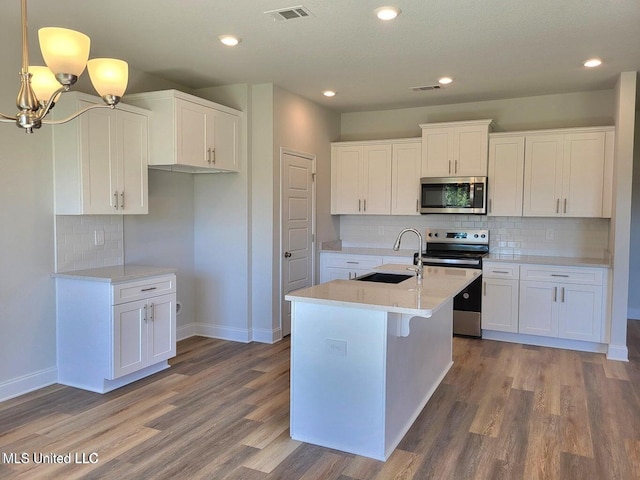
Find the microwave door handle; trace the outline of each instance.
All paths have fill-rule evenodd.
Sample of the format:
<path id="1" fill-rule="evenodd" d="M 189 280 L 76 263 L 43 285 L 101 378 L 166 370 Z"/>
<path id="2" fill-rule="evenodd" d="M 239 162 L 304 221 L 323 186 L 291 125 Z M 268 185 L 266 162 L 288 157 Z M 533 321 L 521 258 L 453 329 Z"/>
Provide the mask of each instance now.
<path id="1" fill-rule="evenodd" d="M 474 199 L 475 189 L 475 185 L 474 183 L 470 183 L 470 206 L 472 208 L 474 208 Z"/>

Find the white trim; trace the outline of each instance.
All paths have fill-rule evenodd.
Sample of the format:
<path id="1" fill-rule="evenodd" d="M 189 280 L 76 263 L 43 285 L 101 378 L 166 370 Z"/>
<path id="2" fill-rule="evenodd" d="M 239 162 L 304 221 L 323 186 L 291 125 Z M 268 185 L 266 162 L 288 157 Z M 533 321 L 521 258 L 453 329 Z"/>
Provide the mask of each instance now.
<path id="1" fill-rule="evenodd" d="M 283 189 L 282 185 L 284 172 L 283 169 L 283 156 L 287 154 L 311 161 L 312 163 L 312 208 L 311 231 L 312 238 L 316 240 L 311 242 L 311 250 L 310 254 L 312 259 L 311 281 L 311 285 L 315 284 L 317 231 L 316 230 L 316 174 L 316 155 L 297 151 L 280 146 L 279 171 L 279 183 L 280 187 L 279 202 L 279 221 L 278 250 L 282 253 L 283 237 L 283 221 L 282 217 Z M 283 281 L 283 264 L 282 257 L 278 256 L 278 263 L 279 279 L 277 287 L 277 298 L 278 304 L 277 308 L 278 316 L 278 330 L 282 339 L 282 325 Z"/>
<path id="2" fill-rule="evenodd" d="M 623 361 L 628 362 L 628 349 L 626 345 L 609 345 L 607 353 L 607 360 Z"/>
<path id="3" fill-rule="evenodd" d="M 252 340 L 256 342 L 263 343 L 272 344 L 282 340 L 282 332 L 281 328 L 271 330 L 263 329 L 253 329 L 252 334 Z"/>
<path id="4" fill-rule="evenodd" d="M 628 307 L 627 316 L 629 320 L 640 320 L 640 308 L 634 308 Z"/>
<path id="5" fill-rule="evenodd" d="M 196 335 L 197 328 L 197 324 L 192 323 L 178 327 L 176 333 L 176 337 L 177 341 L 183 340 L 191 337 Z"/>
<path id="6" fill-rule="evenodd" d="M 244 328 L 231 327 L 198 323 L 192 323 L 194 333 L 190 336 L 200 336 L 225 340 L 247 343 L 251 342 L 251 333 L 248 329 Z"/>
<path id="7" fill-rule="evenodd" d="M 0 384 L 0 402 L 10 399 L 53 384 L 57 383 L 57 367 L 53 367 L 48 369 L 42 370 L 7 381 Z"/>

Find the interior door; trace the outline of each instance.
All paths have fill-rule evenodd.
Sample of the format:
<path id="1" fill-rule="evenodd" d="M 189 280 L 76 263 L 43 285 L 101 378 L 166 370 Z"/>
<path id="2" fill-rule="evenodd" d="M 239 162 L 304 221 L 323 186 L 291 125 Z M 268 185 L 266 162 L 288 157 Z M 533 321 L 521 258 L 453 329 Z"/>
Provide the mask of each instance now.
<path id="1" fill-rule="evenodd" d="M 282 336 L 291 334 L 291 302 L 284 300 L 284 296 L 291 291 L 313 285 L 313 223 L 314 209 L 313 186 L 313 157 L 301 156 L 284 152 L 282 156 L 282 196 L 281 201 L 282 223 L 281 243 L 282 247 L 282 285 L 281 326 Z"/>

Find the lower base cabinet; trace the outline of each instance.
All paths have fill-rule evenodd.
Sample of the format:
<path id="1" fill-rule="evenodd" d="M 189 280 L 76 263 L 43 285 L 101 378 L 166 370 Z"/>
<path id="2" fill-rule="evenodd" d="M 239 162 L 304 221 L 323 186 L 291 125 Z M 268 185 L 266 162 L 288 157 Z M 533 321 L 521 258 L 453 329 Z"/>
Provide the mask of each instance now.
<path id="1" fill-rule="evenodd" d="M 483 330 L 495 331 L 579 341 L 600 343 L 608 341 L 605 328 L 606 283 L 606 269 L 587 267 L 568 267 L 528 264 L 519 266 L 514 264 L 485 262 L 483 266 L 483 285 L 482 326 Z"/>
<path id="2" fill-rule="evenodd" d="M 56 278 L 58 349 L 58 383 L 101 393 L 115 389 L 168 367 L 167 359 L 176 356 L 176 278 L 173 274 L 115 284 L 105 281 L 63 278 Z"/>

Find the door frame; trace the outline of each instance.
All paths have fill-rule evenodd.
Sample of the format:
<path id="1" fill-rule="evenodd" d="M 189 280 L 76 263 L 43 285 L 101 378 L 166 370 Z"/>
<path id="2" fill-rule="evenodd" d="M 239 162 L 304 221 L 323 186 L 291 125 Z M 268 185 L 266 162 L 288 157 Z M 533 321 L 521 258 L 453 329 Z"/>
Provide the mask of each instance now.
<path id="1" fill-rule="evenodd" d="M 279 283 L 277 288 L 278 294 L 278 310 L 280 339 L 283 338 L 282 329 L 284 293 L 283 282 L 284 278 L 283 271 L 283 246 L 284 242 L 283 235 L 283 205 L 284 155 L 286 154 L 311 161 L 312 174 L 313 176 L 311 198 L 312 204 L 311 233 L 312 237 L 311 242 L 311 254 L 312 258 L 311 273 L 311 286 L 315 285 L 316 261 L 316 245 L 317 241 L 316 228 L 316 183 L 315 179 L 316 171 L 316 155 L 298 151 L 284 147 L 280 147 L 279 172 L 279 232 L 278 259 Z"/>

